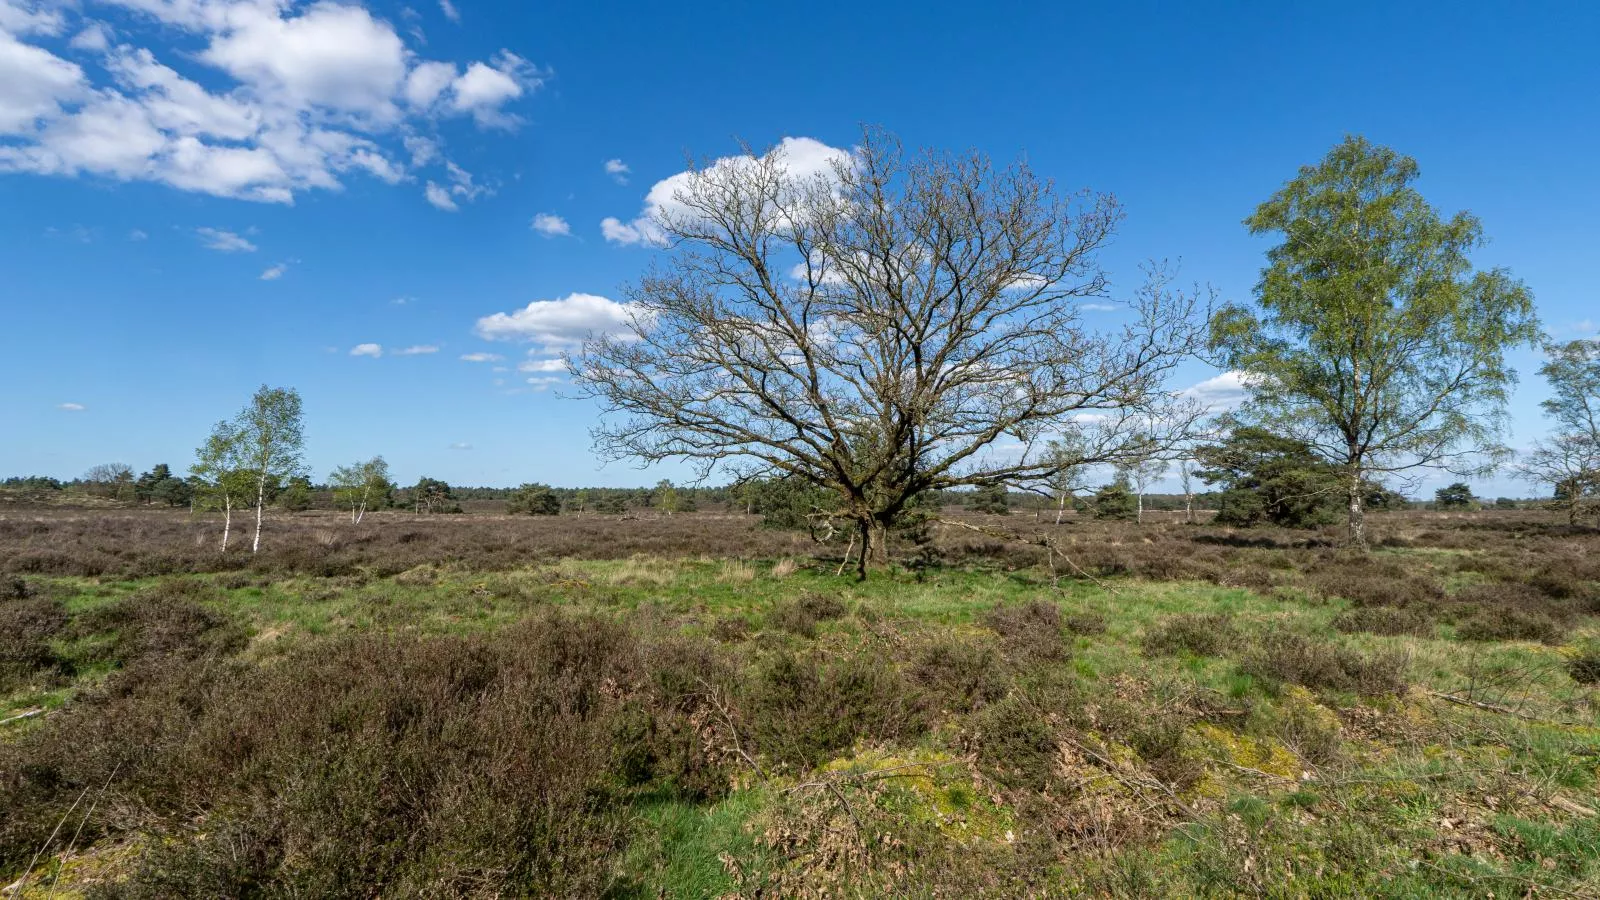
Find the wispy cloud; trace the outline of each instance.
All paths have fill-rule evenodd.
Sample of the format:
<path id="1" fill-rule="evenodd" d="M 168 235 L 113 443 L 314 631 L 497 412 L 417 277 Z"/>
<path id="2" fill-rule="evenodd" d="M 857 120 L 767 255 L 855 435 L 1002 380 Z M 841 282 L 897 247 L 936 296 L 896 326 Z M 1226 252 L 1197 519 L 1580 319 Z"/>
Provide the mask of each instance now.
<path id="1" fill-rule="evenodd" d="M 608 160 L 604 164 L 604 171 L 619 185 L 628 184 L 631 168 L 621 160 L 613 158 Z"/>
<path id="2" fill-rule="evenodd" d="M 350 355 L 356 357 L 368 357 L 377 358 L 383 356 L 383 350 L 381 345 L 376 343 L 363 343 L 357 345 L 350 350 Z"/>
<path id="3" fill-rule="evenodd" d="M 449 0 L 440 0 L 440 8 L 445 17 L 451 21 L 459 23 L 461 18 L 460 13 L 456 6 Z"/>
<path id="4" fill-rule="evenodd" d="M 462 355 L 460 360 L 475 363 L 498 362 L 504 358 L 497 354 L 484 352 L 475 352 Z"/>
<path id="5" fill-rule="evenodd" d="M 70 412 L 80 412 L 86 410 L 85 405 L 73 402 L 64 402 L 57 405 L 57 409 Z"/>
<path id="6" fill-rule="evenodd" d="M 277 280 L 285 274 L 289 265 L 287 262 L 281 262 L 270 267 L 264 270 L 259 277 L 262 281 L 270 281 Z"/>
<path id="7" fill-rule="evenodd" d="M 469 451 L 473 449 L 473 445 L 466 442 L 456 442 L 449 445 L 449 449 L 461 451 Z"/>
<path id="8" fill-rule="evenodd" d="M 207 248 L 221 252 L 255 252 L 258 248 L 254 243 L 236 233 L 225 230 L 207 227 L 199 227 L 195 231 Z"/>
<path id="9" fill-rule="evenodd" d="M 424 355 L 437 353 L 439 349 L 438 345 L 415 345 L 394 351 L 394 355 L 401 356 Z"/>

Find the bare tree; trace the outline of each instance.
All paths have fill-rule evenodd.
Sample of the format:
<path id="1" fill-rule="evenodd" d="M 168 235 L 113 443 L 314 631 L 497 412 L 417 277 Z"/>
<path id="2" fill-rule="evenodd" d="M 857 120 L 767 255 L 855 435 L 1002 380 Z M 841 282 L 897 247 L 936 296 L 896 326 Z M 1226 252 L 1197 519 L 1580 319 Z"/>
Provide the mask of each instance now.
<path id="1" fill-rule="evenodd" d="M 1196 296 L 1174 290 L 1160 267 L 1126 305 L 1124 323 L 1115 332 L 1093 332 L 1080 320 L 1080 303 L 1107 295 L 1107 278 L 1095 259 L 1121 216 L 1112 197 L 1084 193 L 1064 198 L 1022 163 L 998 170 L 984 156 L 927 152 L 908 159 L 892 137 L 870 129 L 855 152 L 815 178 L 792 176 L 781 151 L 737 157 L 692 170 L 655 225 L 674 254 L 631 288 L 629 333 L 592 338 L 569 364 L 583 395 L 599 398 L 609 416 L 592 434 L 603 456 L 650 461 L 681 457 L 698 463 L 703 478 L 716 467 L 799 477 L 836 497 L 838 515 L 854 523 L 865 547 L 858 571 L 887 561 L 886 531 L 917 496 L 931 490 L 1000 483 L 1035 488 L 1069 465 L 1119 462 L 1137 434 L 1170 444 L 1198 414 L 1164 387 L 1168 372 L 1199 345 L 1201 321 Z M 1084 437 L 1076 460 L 1049 453 L 1049 439 L 1074 428 Z"/>
<path id="2" fill-rule="evenodd" d="M 134 476 L 132 468 L 123 462 L 97 464 L 90 468 L 81 479 L 92 494 L 112 499 L 123 500 L 132 498 L 134 483 Z"/>
<path id="3" fill-rule="evenodd" d="M 1600 519 L 1600 447 L 1585 435 L 1571 432 L 1560 434 L 1540 442 L 1517 463 L 1516 473 L 1524 480 L 1551 488 L 1554 505 L 1567 513 L 1569 524 L 1576 525 L 1583 516 L 1592 515 Z"/>
<path id="4" fill-rule="evenodd" d="M 1192 480 L 1196 466 L 1191 458 L 1185 457 L 1178 460 L 1178 473 L 1185 500 L 1185 522 L 1189 524 L 1194 523 L 1194 492 L 1192 486 Z"/>

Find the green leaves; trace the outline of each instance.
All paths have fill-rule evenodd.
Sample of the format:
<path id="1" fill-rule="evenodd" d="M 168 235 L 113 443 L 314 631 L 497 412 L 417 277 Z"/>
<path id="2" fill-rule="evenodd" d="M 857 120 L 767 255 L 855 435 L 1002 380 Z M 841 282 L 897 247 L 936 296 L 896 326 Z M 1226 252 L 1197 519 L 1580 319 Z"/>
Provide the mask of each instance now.
<path id="1" fill-rule="evenodd" d="M 1503 358 L 1507 347 L 1536 341 L 1539 333 L 1529 290 L 1501 269 L 1474 273 L 1468 255 L 1482 243 L 1482 225 L 1467 212 L 1445 219 L 1411 186 L 1420 172 L 1414 159 L 1350 136 L 1315 166 L 1306 167 L 1244 222 L 1252 233 L 1278 235 L 1256 288 L 1256 308 L 1230 307 L 1214 318 L 1210 346 L 1229 367 L 1253 374 L 1252 398 L 1242 415 L 1306 442 L 1319 456 L 1347 469 L 1353 495 L 1366 472 L 1394 472 L 1422 465 L 1478 470 L 1497 448 L 1507 390 L 1516 377 Z M 1359 515 L 1359 498 L 1351 497 L 1352 529 Z"/>

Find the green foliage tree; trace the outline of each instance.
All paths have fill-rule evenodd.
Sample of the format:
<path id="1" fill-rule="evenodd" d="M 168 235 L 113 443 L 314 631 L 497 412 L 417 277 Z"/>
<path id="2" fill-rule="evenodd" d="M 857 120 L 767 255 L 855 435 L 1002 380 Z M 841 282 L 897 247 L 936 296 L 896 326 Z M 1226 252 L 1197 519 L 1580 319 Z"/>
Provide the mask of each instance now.
<path id="1" fill-rule="evenodd" d="M 507 503 L 507 513 L 512 514 L 554 516 L 561 512 L 561 503 L 559 497 L 548 485 L 540 483 L 526 483 L 518 488 Z"/>
<path id="2" fill-rule="evenodd" d="M 411 490 L 412 503 L 418 512 L 438 513 L 460 508 L 455 503 L 455 496 L 449 484 L 444 481 L 423 476 Z"/>
<path id="3" fill-rule="evenodd" d="M 1505 452 L 1499 443 L 1507 393 L 1516 376 L 1504 361 L 1506 348 L 1536 340 L 1538 327 L 1529 290 L 1502 270 L 1474 272 L 1467 254 L 1482 243 L 1482 225 L 1466 212 L 1444 220 L 1412 186 L 1419 173 L 1414 160 L 1352 136 L 1335 147 L 1319 164 L 1304 169 L 1245 220 L 1251 233 L 1279 235 L 1256 289 L 1257 308 L 1227 307 L 1213 321 L 1212 346 L 1229 368 L 1247 373 L 1252 396 L 1242 413 L 1273 431 L 1301 440 L 1323 459 L 1338 466 L 1345 485 L 1349 536 L 1354 545 L 1366 547 L 1364 484 L 1373 476 L 1427 466 L 1467 473 L 1489 469 Z"/>
<path id="4" fill-rule="evenodd" d="M 286 511 L 294 512 L 303 511 L 311 508 L 313 500 L 313 487 L 308 477 L 301 475 L 295 475 L 290 477 L 286 486 L 275 494 L 274 499 L 277 506 Z"/>
<path id="5" fill-rule="evenodd" d="M 1198 446 L 1195 455 L 1199 467 L 1194 475 L 1207 484 L 1221 486 L 1216 523 L 1245 527 L 1268 523 L 1291 528 L 1308 528 L 1336 521 L 1344 493 L 1338 468 L 1320 459 L 1305 442 L 1279 435 L 1258 427 L 1236 426 L 1218 443 Z"/>
<path id="6" fill-rule="evenodd" d="M 370 459 L 345 466 L 336 467 L 329 476 L 329 483 L 335 503 L 342 507 L 348 506 L 351 511 L 351 524 L 358 524 L 363 520 L 365 512 L 372 508 L 386 504 L 392 500 L 394 485 L 390 479 L 388 464 L 380 455 Z"/>
<path id="7" fill-rule="evenodd" d="M 1570 525 L 1591 513 L 1600 520 L 1600 340 L 1577 340 L 1547 347 L 1548 358 L 1541 371 L 1551 386 L 1551 396 L 1540 404 L 1556 423 L 1553 435 L 1537 444 L 1518 466 L 1520 476 L 1526 480 L 1549 486 L 1556 506 L 1566 509 Z"/>
<path id="8" fill-rule="evenodd" d="M 982 485 L 973 491 L 970 500 L 971 507 L 974 511 L 991 514 L 1002 515 L 1008 515 L 1010 511 L 1010 503 L 1007 489 L 1004 484 Z"/>
<path id="9" fill-rule="evenodd" d="M 150 489 L 150 501 L 156 503 L 163 503 L 170 507 L 180 507 L 189 504 L 191 500 L 191 491 L 189 483 L 183 479 L 175 477 L 170 475 L 156 482 Z"/>
<path id="10" fill-rule="evenodd" d="M 1456 482 L 1438 489 L 1435 493 L 1435 508 L 1443 510 L 1452 510 L 1473 509 L 1478 505 L 1474 498 L 1470 486 L 1463 482 Z"/>
<path id="11" fill-rule="evenodd" d="M 232 514 L 235 509 L 244 507 L 248 502 L 253 485 L 251 475 L 245 468 L 246 463 L 237 425 L 234 421 L 224 420 L 216 424 L 205 442 L 196 452 L 196 461 L 191 470 L 194 486 L 194 495 L 197 507 L 222 510 L 224 517 L 224 526 L 219 550 L 225 553 L 229 548 Z"/>
<path id="12" fill-rule="evenodd" d="M 153 502 L 156 485 L 172 476 L 169 466 L 164 463 L 155 466 L 150 470 L 140 475 L 135 483 L 134 493 L 137 499 L 141 502 L 147 504 Z"/>
<path id="13" fill-rule="evenodd" d="M 239 469 L 249 473 L 255 484 L 255 531 L 251 553 L 259 552 L 262 522 L 269 487 L 304 473 L 303 455 L 304 447 L 301 398 L 296 390 L 262 385 L 232 423 Z"/>
<path id="14" fill-rule="evenodd" d="M 1125 476 L 1119 474 L 1115 480 L 1099 489 L 1091 502 L 1095 519 L 1122 520 L 1133 519 L 1137 513 L 1137 502 L 1130 485 Z"/>

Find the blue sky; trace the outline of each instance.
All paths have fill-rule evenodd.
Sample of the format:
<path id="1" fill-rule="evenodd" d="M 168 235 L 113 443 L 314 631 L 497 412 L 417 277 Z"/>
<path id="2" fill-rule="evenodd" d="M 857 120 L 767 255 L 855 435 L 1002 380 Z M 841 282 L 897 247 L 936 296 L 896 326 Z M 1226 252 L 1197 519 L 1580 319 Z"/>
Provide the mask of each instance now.
<path id="1" fill-rule="evenodd" d="M 542 361 L 607 311 L 659 252 L 628 232 L 653 185 L 683 170 L 686 156 L 714 157 L 795 137 L 848 149 L 866 122 L 891 128 L 907 145 L 982 150 L 1004 161 L 1022 155 L 1063 187 L 1114 192 L 1128 216 L 1104 261 L 1118 289 L 1133 288 L 1142 259 L 1181 259 L 1184 279 L 1213 284 L 1225 299 L 1247 298 L 1267 246 L 1239 225 L 1259 201 L 1350 132 L 1417 157 L 1423 194 L 1444 211 L 1471 209 L 1491 239 L 1477 263 L 1508 267 L 1531 286 L 1548 330 L 1564 339 L 1596 332 L 1600 299 L 1590 277 L 1600 204 L 1599 6 L 1547 3 L 1512 11 L 1505 4 L 935 4 L 476 4 L 469 0 L 334 5 L 243 0 L 0 0 L 0 410 L 0 472 L 75 476 L 99 461 L 186 466 L 212 422 L 234 413 L 259 383 L 297 387 L 305 398 L 309 461 L 319 477 L 338 464 L 381 452 L 404 482 L 425 474 L 461 484 L 640 484 L 686 471 L 598 464 L 587 448 L 594 407 L 565 397 Z M 1536 357 L 1520 352 L 1513 443 L 1524 446 L 1542 433 Z M 1525 492 L 1505 478 L 1480 483 L 1480 493 Z M 1217 374 L 1197 366 L 1185 372 L 1181 388 Z"/>

